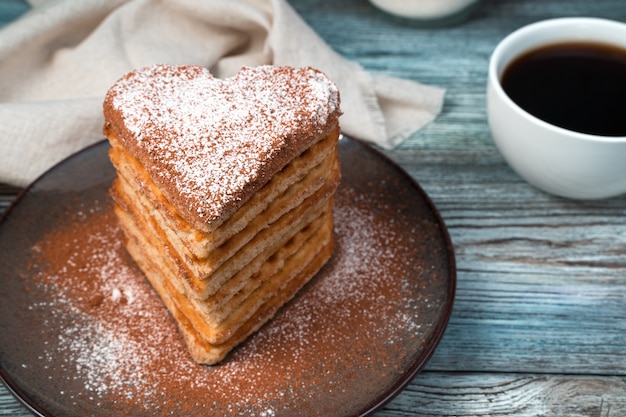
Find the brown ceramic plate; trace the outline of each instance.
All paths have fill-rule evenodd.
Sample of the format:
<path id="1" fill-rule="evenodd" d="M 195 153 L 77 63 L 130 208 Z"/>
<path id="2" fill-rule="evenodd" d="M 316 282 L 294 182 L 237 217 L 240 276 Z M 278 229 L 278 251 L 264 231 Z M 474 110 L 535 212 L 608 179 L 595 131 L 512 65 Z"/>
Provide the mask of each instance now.
<path id="1" fill-rule="evenodd" d="M 444 333 L 452 308 L 456 282 L 454 256 L 449 236 L 438 212 L 421 187 L 391 161 L 362 143 L 344 137 L 340 142 L 343 177 L 336 199 L 337 250 L 329 263 L 313 281 L 268 324 L 235 351 L 220 366 L 208 367 L 192 363 L 167 311 L 125 253 L 107 192 L 114 174 L 107 156 L 107 144 L 102 142 L 67 159 L 31 185 L 5 215 L 0 226 L 0 335 L 0 374 L 6 385 L 31 411 L 44 416 L 170 416 L 243 415 L 265 417 L 301 415 L 314 416 L 361 416 L 373 413 L 400 392 L 425 365 Z"/>

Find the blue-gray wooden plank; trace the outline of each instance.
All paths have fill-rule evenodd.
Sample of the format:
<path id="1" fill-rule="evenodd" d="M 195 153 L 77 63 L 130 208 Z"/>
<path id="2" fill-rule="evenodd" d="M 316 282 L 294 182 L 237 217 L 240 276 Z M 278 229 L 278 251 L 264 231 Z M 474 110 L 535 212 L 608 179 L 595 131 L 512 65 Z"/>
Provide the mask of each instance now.
<path id="1" fill-rule="evenodd" d="M 23 14 L 31 8 L 24 0 L 0 0 L 0 28 L 11 22 Z"/>

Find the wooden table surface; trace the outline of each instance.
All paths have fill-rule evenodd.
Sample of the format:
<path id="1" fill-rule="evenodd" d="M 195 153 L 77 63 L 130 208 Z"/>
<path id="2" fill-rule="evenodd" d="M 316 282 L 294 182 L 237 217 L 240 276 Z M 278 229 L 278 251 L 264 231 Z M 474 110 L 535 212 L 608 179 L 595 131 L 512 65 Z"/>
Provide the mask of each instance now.
<path id="1" fill-rule="evenodd" d="M 547 195 L 528 185 L 509 168 L 495 148 L 487 125 L 485 111 L 485 91 L 488 57 L 499 40 L 520 26 L 543 19 L 564 16 L 594 16 L 626 21 L 625 0 L 486 0 L 469 21 L 455 27 L 438 29 L 421 29 L 390 19 L 362 0 L 290 0 L 291 4 L 335 50 L 373 72 L 408 78 L 448 89 L 441 117 L 394 150 L 387 153 L 420 183 L 439 209 L 449 229 L 456 253 L 458 284 L 454 311 L 444 338 L 424 371 L 398 396 L 375 416 L 553 416 L 626 417 L 626 196 L 598 201 L 578 202 Z M 0 415 L 26 416 L 30 413 L 0 386 Z M 0 0 L 0 23 L 6 23 L 26 9 L 21 0 Z M 17 190 L 0 185 L 0 209 L 6 208 Z"/>

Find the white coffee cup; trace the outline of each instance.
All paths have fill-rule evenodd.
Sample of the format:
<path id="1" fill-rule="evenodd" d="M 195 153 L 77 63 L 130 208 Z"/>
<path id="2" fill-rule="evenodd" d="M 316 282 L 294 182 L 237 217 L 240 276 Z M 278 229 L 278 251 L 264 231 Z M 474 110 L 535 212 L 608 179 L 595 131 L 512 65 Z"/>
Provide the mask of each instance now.
<path id="1" fill-rule="evenodd" d="M 581 133 L 555 126 L 528 113 L 509 98 L 501 86 L 501 77 L 508 64 L 523 53 L 546 45 L 569 42 L 595 42 L 613 45 L 626 49 L 626 24 L 610 20 L 594 18 L 558 18 L 531 24 L 515 31 L 502 40 L 494 50 L 490 59 L 487 88 L 487 112 L 489 125 L 496 145 L 507 162 L 525 180 L 540 189 L 559 196 L 576 199 L 599 199 L 626 193 L 626 137 L 599 136 Z"/>

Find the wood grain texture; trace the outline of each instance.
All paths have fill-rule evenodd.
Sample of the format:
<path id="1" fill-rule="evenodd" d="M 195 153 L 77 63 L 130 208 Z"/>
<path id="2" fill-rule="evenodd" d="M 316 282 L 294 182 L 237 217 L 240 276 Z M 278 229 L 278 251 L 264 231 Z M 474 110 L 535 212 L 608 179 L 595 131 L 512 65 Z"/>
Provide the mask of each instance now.
<path id="1" fill-rule="evenodd" d="M 485 92 L 488 58 L 499 40 L 515 29 L 538 20 L 564 16 L 594 16 L 626 21 L 625 0 L 486 0 L 468 22 L 451 28 L 423 29 L 391 19 L 374 9 L 366 0 L 290 0 L 291 4 L 328 44 L 344 56 L 360 63 L 371 72 L 402 77 L 447 88 L 446 100 L 441 117 L 387 155 L 408 171 L 423 187 L 439 209 L 449 229 L 457 257 L 458 285 L 454 311 L 444 338 L 427 367 L 400 395 L 377 413 L 378 417 L 419 416 L 534 416 L 626 417 L 626 196 L 601 201 L 579 202 L 546 195 L 527 184 L 508 167 L 493 144 L 485 116 Z M 27 412 L 0 386 L 0 415 L 27 416 Z M 0 210 L 7 206 L 16 190 L 0 187 Z"/>
<path id="2" fill-rule="evenodd" d="M 602 378 L 590 376 L 568 376 L 513 374 L 461 374 L 435 373 L 425 372 L 402 394 L 402 402 L 398 398 L 375 416 L 380 417 L 415 416 L 513 416 L 616 417 L 623 416 L 626 409 L 626 399 L 624 395 L 626 388 L 626 380 L 618 378 Z"/>

